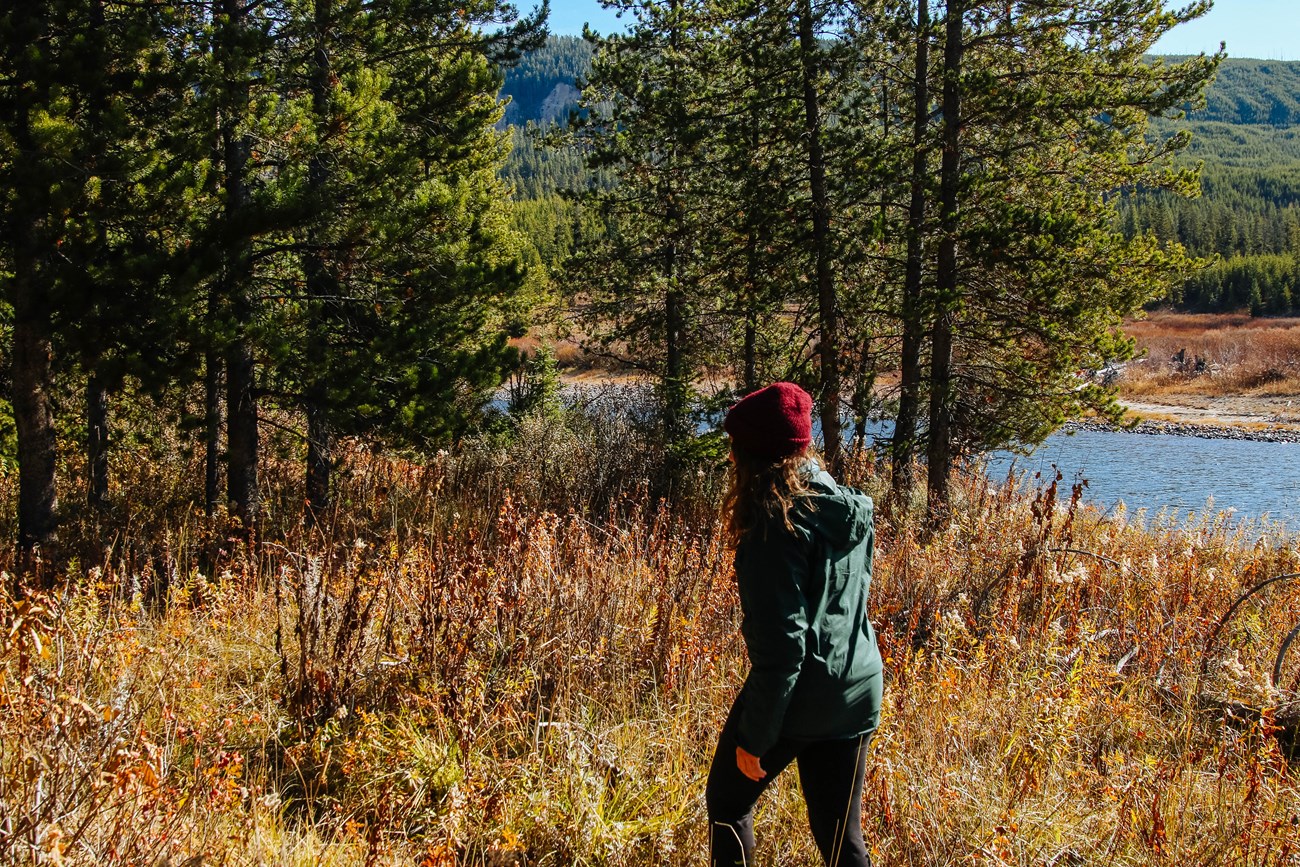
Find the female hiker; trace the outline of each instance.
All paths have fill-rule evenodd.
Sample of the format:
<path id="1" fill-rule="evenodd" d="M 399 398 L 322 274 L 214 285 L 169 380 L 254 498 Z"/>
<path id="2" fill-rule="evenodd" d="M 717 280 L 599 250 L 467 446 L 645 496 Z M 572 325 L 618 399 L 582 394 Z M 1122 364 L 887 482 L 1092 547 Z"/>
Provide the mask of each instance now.
<path id="1" fill-rule="evenodd" d="M 755 845 L 752 811 L 761 793 L 790 762 L 796 761 L 812 834 L 829 867 L 869 865 L 859 822 L 867 743 L 879 720 L 882 684 L 881 661 L 867 611 L 873 548 L 872 501 L 864 493 L 837 485 L 810 454 L 812 398 L 797 385 L 779 382 L 749 395 L 732 407 L 723 423 L 732 447 L 730 486 L 724 503 L 724 520 L 735 551 L 735 570 L 743 616 L 741 629 L 752 667 L 722 729 L 708 778 L 706 796 L 711 832 L 711 866 L 751 865 Z"/>

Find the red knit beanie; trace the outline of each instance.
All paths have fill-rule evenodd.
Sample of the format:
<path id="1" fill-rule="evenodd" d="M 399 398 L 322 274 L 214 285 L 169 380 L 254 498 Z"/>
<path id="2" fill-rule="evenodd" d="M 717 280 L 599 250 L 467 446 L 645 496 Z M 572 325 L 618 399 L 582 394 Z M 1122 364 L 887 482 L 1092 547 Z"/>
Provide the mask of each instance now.
<path id="1" fill-rule="evenodd" d="M 730 435 L 735 446 L 748 455 L 771 459 L 779 459 L 802 452 L 811 444 L 811 418 L 812 400 L 809 394 L 796 384 L 785 382 L 778 382 L 748 395 L 731 407 L 724 420 L 724 430 Z"/>

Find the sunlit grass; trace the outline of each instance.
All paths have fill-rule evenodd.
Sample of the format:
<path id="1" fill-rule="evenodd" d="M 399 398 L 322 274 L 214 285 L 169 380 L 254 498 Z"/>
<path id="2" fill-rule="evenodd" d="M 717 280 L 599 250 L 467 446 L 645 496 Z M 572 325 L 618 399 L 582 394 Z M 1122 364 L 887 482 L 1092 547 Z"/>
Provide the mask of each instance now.
<path id="1" fill-rule="evenodd" d="M 1251 317 L 1244 314 L 1181 314 L 1161 312 L 1125 325 L 1125 332 L 1135 339 L 1139 360 L 1127 367 L 1119 385 L 1124 396 L 1149 397 L 1177 395 L 1228 396 L 1287 396 L 1300 394 L 1300 319 Z"/>
<path id="2" fill-rule="evenodd" d="M 529 442 L 484 455 L 455 453 L 424 467 L 356 451 L 342 476 L 339 513 L 311 531 L 291 524 L 251 549 L 219 521 L 162 506 L 148 520 L 170 558 L 117 556 L 73 570 L 55 594 L 3 599 L 0 641 L 0 860 L 6 863 L 229 864 L 704 865 L 706 844 L 703 783 L 717 730 L 745 669 L 729 561 L 707 500 L 674 517 L 630 480 L 609 509 L 551 508 L 506 490 L 545 491 L 534 475 L 565 458 L 549 485 L 585 486 L 600 467 Z M 1300 567 L 1294 540 L 1265 525 L 1239 526 L 1216 514 L 1138 520 L 1058 500 L 1054 486 L 1025 491 L 966 480 L 953 527 L 929 539 L 908 519 L 880 526 L 873 612 L 887 666 L 884 721 L 870 752 L 864 824 L 877 863 L 884 864 L 1290 864 L 1300 846 L 1300 791 L 1286 754 L 1295 731 L 1289 663 L 1281 692 L 1268 685 L 1277 647 L 1300 615 L 1300 582 L 1282 582 L 1243 606 L 1208 648 L 1212 627 L 1245 587 Z M 794 773 L 786 775 L 759 811 L 763 864 L 816 865 Z M 862 460 L 853 474 L 870 491 L 883 483 Z M 577 492 L 552 491 L 552 502 L 582 503 Z M 149 593 L 169 567 L 167 597 Z"/>

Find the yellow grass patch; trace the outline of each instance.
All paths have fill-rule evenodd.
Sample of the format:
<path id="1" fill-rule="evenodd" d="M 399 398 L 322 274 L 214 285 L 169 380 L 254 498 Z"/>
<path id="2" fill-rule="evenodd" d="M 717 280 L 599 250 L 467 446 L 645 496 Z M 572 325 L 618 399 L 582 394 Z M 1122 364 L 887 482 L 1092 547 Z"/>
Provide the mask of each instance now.
<path id="1" fill-rule="evenodd" d="M 152 605 L 129 590 L 150 579 L 123 560 L 68 574 L 63 591 L 0 600 L 0 862 L 19 864 L 270 863 L 480 865 L 705 865 L 703 783 L 715 735 L 745 669 L 729 555 L 706 514 L 679 520 L 634 495 L 608 516 L 548 511 L 505 496 L 496 477 L 455 454 L 423 467 L 356 453 L 343 473 L 339 501 L 353 504 L 326 523 L 250 549 L 232 543 L 210 563 L 178 557 L 170 605 Z M 869 753 L 865 831 L 879 865 L 1023 864 L 1284 864 L 1300 850 L 1300 787 L 1286 755 L 1297 727 L 1289 705 L 1299 684 L 1289 662 L 1277 689 L 1269 679 L 1279 642 L 1300 618 L 1300 582 L 1280 582 L 1241 608 L 1216 636 L 1214 626 L 1246 586 L 1300 568 L 1294 541 L 1265 526 L 1234 528 L 1218 515 L 1140 520 L 1058 502 L 1055 485 L 1023 492 L 970 479 L 959 488 L 956 524 L 929 540 L 910 522 L 880 526 L 872 609 L 887 670 L 885 719 Z M 816 865 L 793 772 L 785 776 L 758 811 L 762 864 Z M 221 526 L 178 513 L 169 538 L 207 538 Z M 854 480 L 876 492 L 883 482 L 861 463 Z"/>

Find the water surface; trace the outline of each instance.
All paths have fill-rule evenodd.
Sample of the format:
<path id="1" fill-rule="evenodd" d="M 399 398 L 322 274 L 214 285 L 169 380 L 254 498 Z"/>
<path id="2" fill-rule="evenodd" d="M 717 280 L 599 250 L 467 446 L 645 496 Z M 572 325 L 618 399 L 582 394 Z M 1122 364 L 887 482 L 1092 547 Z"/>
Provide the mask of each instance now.
<path id="1" fill-rule="evenodd" d="M 1129 512 L 1146 510 L 1152 515 L 1167 508 L 1175 519 L 1203 511 L 1210 505 L 1217 511 L 1232 510 L 1237 517 L 1250 520 L 1266 517 L 1286 524 L 1291 531 L 1300 530 L 1300 444 L 1221 439 L 1089 430 L 1053 434 L 1028 457 L 999 453 L 989 460 L 988 472 L 995 479 L 1004 478 L 1012 466 L 1018 472 L 1041 472 L 1046 479 L 1054 464 L 1064 474 L 1063 491 L 1069 494 L 1069 485 L 1078 475 L 1088 481 L 1084 499 L 1108 509 L 1123 501 Z"/>

